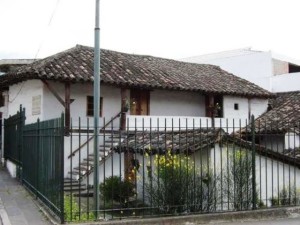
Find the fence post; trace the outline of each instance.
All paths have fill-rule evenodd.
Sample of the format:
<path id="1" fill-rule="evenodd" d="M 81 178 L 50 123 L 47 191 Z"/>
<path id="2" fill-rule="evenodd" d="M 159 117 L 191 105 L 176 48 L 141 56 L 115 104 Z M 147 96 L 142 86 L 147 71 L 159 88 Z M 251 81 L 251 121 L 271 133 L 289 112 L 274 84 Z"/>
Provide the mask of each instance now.
<path id="1" fill-rule="evenodd" d="M 61 153 L 60 157 L 61 161 L 61 179 L 60 184 L 61 182 L 60 189 L 60 193 L 61 197 L 60 208 L 61 214 L 60 219 L 62 224 L 65 223 L 64 206 L 64 135 L 65 129 L 64 124 L 65 126 L 64 117 L 65 119 L 64 114 L 63 112 L 61 115 L 61 124 L 57 126 L 60 126 L 60 135 Z"/>
<path id="2" fill-rule="evenodd" d="M 19 179 L 23 184 L 23 174 L 22 176 L 23 170 L 23 157 L 24 159 L 23 152 L 23 130 L 25 123 L 25 108 L 22 108 L 22 105 L 20 105 L 19 118 L 19 131 L 18 136 L 19 141 L 18 145 L 18 154 L 19 160 L 18 158 L 20 165 L 18 166 L 19 174 Z"/>
<path id="3" fill-rule="evenodd" d="M 39 184 L 40 180 L 39 177 L 40 175 L 39 170 L 40 172 L 39 164 L 40 158 L 39 160 L 40 154 L 39 155 L 40 147 L 40 120 L 38 117 L 37 122 L 37 150 L 36 155 L 37 153 L 36 160 L 37 158 L 36 164 L 36 168 L 37 178 L 36 183 L 37 181 L 36 185 L 36 199 L 38 196 L 38 192 L 37 190 L 39 190 Z"/>
<path id="4" fill-rule="evenodd" d="M 255 210 L 256 208 L 257 201 L 256 192 L 256 166 L 255 151 L 256 153 L 255 146 L 255 118 L 253 114 L 251 117 L 251 132 L 252 150 L 252 209 Z"/>

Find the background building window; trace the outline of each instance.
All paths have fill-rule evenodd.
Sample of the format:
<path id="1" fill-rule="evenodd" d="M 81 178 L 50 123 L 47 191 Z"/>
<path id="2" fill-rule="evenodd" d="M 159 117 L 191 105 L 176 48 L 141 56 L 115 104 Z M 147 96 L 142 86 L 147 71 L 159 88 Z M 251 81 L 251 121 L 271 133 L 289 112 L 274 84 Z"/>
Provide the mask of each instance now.
<path id="1" fill-rule="evenodd" d="M 87 116 L 94 116 L 94 107 L 93 102 L 94 104 L 93 100 L 94 102 L 93 96 L 87 96 Z M 103 97 L 100 97 L 100 115 L 98 116 L 102 117 L 103 107 Z"/>

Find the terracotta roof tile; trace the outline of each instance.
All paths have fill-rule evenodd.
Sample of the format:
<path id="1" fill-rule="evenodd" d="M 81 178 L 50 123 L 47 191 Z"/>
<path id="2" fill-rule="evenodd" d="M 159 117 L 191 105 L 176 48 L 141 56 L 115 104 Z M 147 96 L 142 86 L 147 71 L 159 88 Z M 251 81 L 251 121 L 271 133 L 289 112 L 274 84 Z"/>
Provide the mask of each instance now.
<path id="1" fill-rule="evenodd" d="M 210 149 L 212 145 L 218 142 L 220 135 L 225 135 L 223 130 L 219 129 L 209 128 L 204 128 L 200 129 L 187 130 L 175 131 L 137 131 L 129 135 L 120 145 L 114 147 L 114 151 L 119 152 L 130 152 L 143 154 L 145 153 L 150 154 L 165 154 L 167 150 L 174 154 L 183 153 L 189 154 L 197 151 L 202 150 L 208 147 Z"/>
<path id="2" fill-rule="evenodd" d="M 140 88 L 151 89 L 155 88 L 164 89 L 195 91 L 206 93 L 213 93 L 244 96 L 263 97 L 270 97 L 272 94 L 256 85 L 223 70 L 218 66 L 203 64 L 197 64 L 189 63 L 149 56 L 129 54 L 101 49 L 101 82 L 109 84 Z M 19 68 L 16 72 L 4 75 L 0 77 L 0 87 L 6 87 L 14 83 L 30 79 L 41 79 L 78 82 L 93 82 L 93 47 L 78 46 Z"/>
<path id="3" fill-rule="evenodd" d="M 255 121 L 255 128 L 257 133 L 279 133 L 277 132 L 284 133 L 290 131 L 294 132 L 299 133 L 300 125 L 300 91 L 294 91 L 296 92 L 277 93 L 275 99 L 270 100 L 271 109 L 259 117 Z M 250 126 L 246 129 L 250 130 Z M 242 131 L 245 132 L 245 129 Z"/>

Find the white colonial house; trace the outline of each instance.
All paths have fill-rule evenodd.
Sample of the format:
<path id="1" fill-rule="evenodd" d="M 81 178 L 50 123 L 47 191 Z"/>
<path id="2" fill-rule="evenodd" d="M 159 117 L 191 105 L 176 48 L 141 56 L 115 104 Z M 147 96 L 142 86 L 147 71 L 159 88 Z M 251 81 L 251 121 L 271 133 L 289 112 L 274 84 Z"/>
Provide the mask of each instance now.
<path id="1" fill-rule="evenodd" d="M 127 116 L 172 116 L 195 117 L 211 117 L 214 110 L 214 116 L 221 118 L 233 118 L 248 119 L 250 115 L 260 116 L 267 108 L 267 99 L 272 96 L 269 92 L 245 80 L 235 76 L 214 65 L 188 63 L 148 56 L 133 55 L 106 50 L 102 50 L 101 55 L 101 117 L 109 118 L 120 112 L 122 99 L 126 99 L 131 107 Z M 93 73 L 93 49 L 79 45 L 71 49 L 37 61 L 13 72 L 1 76 L 0 81 L 1 92 L 4 100 L 1 110 L 4 119 L 17 112 L 21 103 L 26 109 L 26 123 L 34 122 L 38 118 L 46 120 L 58 117 L 63 111 L 75 120 L 79 117 L 92 117 Z"/>
<path id="2" fill-rule="evenodd" d="M 227 133 L 234 131 L 233 124 L 238 129 L 247 124 L 251 115 L 258 116 L 266 112 L 268 105 L 268 98 L 273 97 L 273 94 L 254 84 L 225 71 L 215 65 L 189 63 L 149 56 L 128 54 L 106 50 L 101 50 L 101 89 L 100 108 L 101 126 L 105 126 L 110 119 L 115 118 L 108 126 L 115 130 L 172 130 L 222 126 Z M 93 48 L 78 45 L 73 48 L 34 62 L 4 75 L 0 76 L 0 87 L 3 100 L 0 110 L 2 114 L 2 120 L 17 113 L 21 104 L 25 108 L 26 124 L 34 123 L 39 119 L 43 121 L 60 117 L 62 112 L 65 113 L 65 127 L 69 129 L 69 133 L 65 138 L 65 176 L 71 176 L 77 178 L 86 173 L 90 167 L 85 164 L 86 168 L 80 170 L 75 174 L 71 172 L 82 165 L 84 160 L 93 160 L 89 153 L 88 149 L 93 149 L 93 143 L 88 135 L 77 136 L 79 127 L 86 130 L 88 125 L 92 130 L 93 118 Z M 105 144 L 107 140 L 104 137 L 101 142 L 103 159 L 108 161 L 100 166 L 115 167 L 113 171 L 119 171 L 122 175 L 126 166 L 124 155 L 114 156 L 110 153 L 112 148 L 106 148 Z M 113 161 L 111 157 L 117 157 Z"/>

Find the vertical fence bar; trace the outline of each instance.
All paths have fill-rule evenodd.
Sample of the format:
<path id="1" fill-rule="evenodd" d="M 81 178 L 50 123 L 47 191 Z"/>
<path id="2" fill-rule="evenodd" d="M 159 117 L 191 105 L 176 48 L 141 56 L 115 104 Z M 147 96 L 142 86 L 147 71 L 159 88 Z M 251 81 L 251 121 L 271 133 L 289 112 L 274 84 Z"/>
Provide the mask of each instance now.
<path id="1" fill-rule="evenodd" d="M 19 139 L 18 145 L 19 151 L 18 149 L 19 157 L 19 163 L 20 161 L 19 170 L 19 178 L 22 184 L 23 182 L 22 174 L 23 156 L 23 129 L 25 125 L 25 108 L 22 108 L 22 105 L 20 105 L 20 109 L 19 116 L 20 114 L 19 125 L 19 135 L 18 133 Z"/>
<path id="2" fill-rule="evenodd" d="M 252 146 L 252 209 L 255 210 L 256 208 L 256 171 L 255 150 L 255 118 L 253 114 L 251 117 L 251 128 Z"/>
<path id="3" fill-rule="evenodd" d="M 70 202 L 69 200 L 70 208 L 70 217 L 72 221 L 73 215 L 73 176 L 72 178 L 73 170 L 73 154 L 72 156 L 73 152 L 73 132 L 71 132 L 70 135 L 70 157 L 71 155 L 70 160 Z M 71 130 L 73 130 L 73 121 L 71 118 L 70 124 L 71 122 L 70 127 L 71 125 Z M 67 222 L 69 222 L 68 220 Z"/>
<path id="4" fill-rule="evenodd" d="M 37 190 L 39 190 L 39 175 L 40 177 L 39 170 L 40 172 L 39 167 L 39 161 L 40 163 L 39 157 L 40 141 L 40 120 L 38 117 L 37 122 L 37 129 L 36 136 L 37 134 L 37 139 L 36 144 L 37 142 L 36 151 L 37 149 L 36 154 L 37 154 L 36 159 L 37 159 L 36 164 L 37 162 L 36 169 L 37 178 L 36 187 L 36 199 L 38 195 Z"/>
<path id="5" fill-rule="evenodd" d="M 61 155 L 60 156 L 61 163 L 60 180 L 61 185 L 60 186 L 60 204 L 61 218 L 61 223 L 64 223 L 65 221 L 64 204 L 64 130 L 64 115 L 62 112 L 61 116 L 60 131 L 60 147 L 61 147 L 60 151 L 59 151 Z"/>

